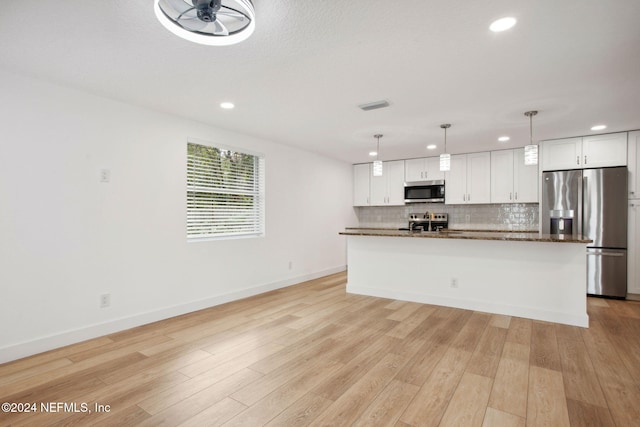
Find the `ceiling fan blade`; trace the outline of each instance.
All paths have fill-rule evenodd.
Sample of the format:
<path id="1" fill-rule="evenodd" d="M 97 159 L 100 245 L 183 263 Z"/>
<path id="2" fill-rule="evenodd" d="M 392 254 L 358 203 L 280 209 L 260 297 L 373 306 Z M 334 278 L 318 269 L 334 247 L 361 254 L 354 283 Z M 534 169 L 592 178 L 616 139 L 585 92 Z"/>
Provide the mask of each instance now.
<path id="1" fill-rule="evenodd" d="M 205 22 L 199 19 L 194 19 L 188 18 L 190 19 L 182 19 L 178 20 L 179 24 L 186 29 L 192 31 L 203 31 L 210 23 Z"/>
<path id="2" fill-rule="evenodd" d="M 215 25 L 215 29 L 213 33 L 216 35 L 228 36 L 229 34 L 228 29 L 221 23 L 217 20 L 212 23 Z"/>
<path id="3" fill-rule="evenodd" d="M 217 12 L 216 16 L 222 16 L 232 18 L 239 20 L 244 20 L 245 18 L 245 16 L 239 13 L 235 12 L 230 12 L 221 11 Z"/>
<path id="4" fill-rule="evenodd" d="M 189 10 L 194 8 L 190 1 L 188 2 L 181 0 L 161 0 L 161 4 L 162 8 L 165 12 L 169 12 L 169 10 L 173 10 L 180 15 L 184 13 Z"/>

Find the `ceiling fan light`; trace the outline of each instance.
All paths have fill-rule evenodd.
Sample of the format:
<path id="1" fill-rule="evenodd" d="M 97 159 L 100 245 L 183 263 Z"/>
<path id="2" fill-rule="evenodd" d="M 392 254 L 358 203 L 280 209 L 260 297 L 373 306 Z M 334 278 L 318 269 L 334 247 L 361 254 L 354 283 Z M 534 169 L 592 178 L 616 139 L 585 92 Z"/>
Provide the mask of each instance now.
<path id="1" fill-rule="evenodd" d="M 242 42 L 252 35 L 255 29 L 255 12 L 253 4 L 251 0 L 234 0 L 234 6 L 237 6 L 239 13 L 248 19 L 248 24 L 240 29 L 219 34 L 210 33 L 202 31 L 189 30 L 172 19 L 167 12 L 164 11 L 160 3 L 167 3 L 163 0 L 154 0 L 154 11 L 157 19 L 167 30 L 181 38 L 199 44 L 213 46 L 227 46 Z M 186 2 L 184 6 L 189 6 Z M 185 12 L 178 15 L 182 16 Z"/>

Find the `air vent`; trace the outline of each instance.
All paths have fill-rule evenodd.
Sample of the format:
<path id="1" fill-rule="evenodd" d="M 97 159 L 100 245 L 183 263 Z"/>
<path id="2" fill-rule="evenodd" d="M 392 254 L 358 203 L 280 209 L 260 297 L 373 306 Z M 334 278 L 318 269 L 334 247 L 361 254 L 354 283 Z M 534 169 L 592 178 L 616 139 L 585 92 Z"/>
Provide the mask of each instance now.
<path id="1" fill-rule="evenodd" d="M 390 105 L 389 102 L 385 100 L 380 100 L 382 101 L 378 101 L 370 103 L 359 105 L 358 107 L 364 111 L 368 111 L 387 107 Z"/>

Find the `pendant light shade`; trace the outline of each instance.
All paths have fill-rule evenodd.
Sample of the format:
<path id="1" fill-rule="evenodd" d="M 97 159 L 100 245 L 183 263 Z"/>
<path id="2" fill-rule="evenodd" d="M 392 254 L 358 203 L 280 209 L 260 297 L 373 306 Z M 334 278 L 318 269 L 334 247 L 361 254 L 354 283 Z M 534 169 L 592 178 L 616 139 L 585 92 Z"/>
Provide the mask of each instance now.
<path id="1" fill-rule="evenodd" d="M 534 111 L 529 111 L 524 113 L 525 116 L 529 117 L 530 121 L 530 144 L 524 147 L 524 165 L 538 165 L 538 145 L 533 144 L 532 127 L 532 120 L 533 116 L 537 115 L 538 111 L 532 110 Z"/>
<path id="2" fill-rule="evenodd" d="M 382 161 L 378 159 L 378 154 L 380 151 L 380 138 L 384 135 L 380 134 L 373 135 L 377 140 L 376 160 L 373 162 L 372 175 L 374 176 L 378 176 L 378 177 L 383 175 L 383 163 Z"/>
<path id="3" fill-rule="evenodd" d="M 449 171 L 450 169 L 451 159 L 451 155 L 447 153 L 446 145 L 446 141 L 447 129 L 451 127 L 451 124 L 443 124 L 439 126 L 444 129 L 444 151 L 445 152 L 440 155 L 440 171 Z"/>

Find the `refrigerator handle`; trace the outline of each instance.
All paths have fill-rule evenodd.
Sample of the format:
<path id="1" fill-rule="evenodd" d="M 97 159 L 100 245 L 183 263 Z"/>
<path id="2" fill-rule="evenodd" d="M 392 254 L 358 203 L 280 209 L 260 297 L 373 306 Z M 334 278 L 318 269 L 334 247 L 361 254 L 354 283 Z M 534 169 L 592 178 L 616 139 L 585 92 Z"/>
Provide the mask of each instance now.
<path id="1" fill-rule="evenodd" d="M 583 223 L 584 206 L 583 201 L 583 194 L 588 194 L 587 189 L 587 185 L 588 185 L 586 177 L 582 175 L 578 177 L 578 204 L 577 202 L 578 209 L 576 221 L 577 223 L 577 233 L 584 236 Z"/>

